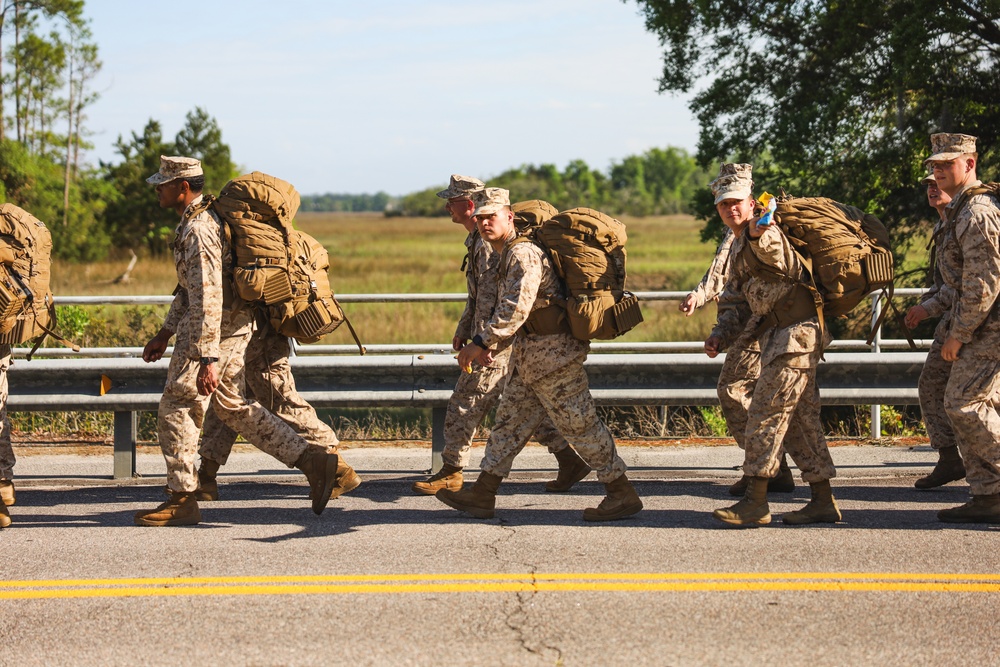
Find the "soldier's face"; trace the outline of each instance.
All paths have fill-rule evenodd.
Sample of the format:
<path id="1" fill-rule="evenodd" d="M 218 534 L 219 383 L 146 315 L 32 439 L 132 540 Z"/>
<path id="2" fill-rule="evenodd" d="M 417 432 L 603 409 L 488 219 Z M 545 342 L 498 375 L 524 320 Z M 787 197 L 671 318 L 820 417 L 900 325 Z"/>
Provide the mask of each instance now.
<path id="1" fill-rule="evenodd" d="M 181 202 L 183 195 L 183 180 L 176 179 L 165 183 L 156 184 L 155 188 L 158 198 L 159 206 L 163 208 L 174 208 Z"/>
<path id="2" fill-rule="evenodd" d="M 963 156 L 953 160 L 932 162 L 933 174 L 938 187 L 942 192 L 953 198 L 970 179 L 974 178 L 975 158 L 971 156 Z"/>
<path id="3" fill-rule="evenodd" d="M 927 199 L 930 206 L 939 210 L 945 206 L 951 201 L 951 197 L 940 190 L 936 182 L 932 183 L 929 183 L 927 189 Z"/>
<path id="4" fill-rule="evenodd" d="M 743 199 L 724 199 L 716 205 L 717 212 L 724 223 L 730 228 L 735 229 L 751 219 L 753 215 L 754 206 L 752 197 L 748 197 Z"/>
<path id="5" fill-rule="evenodd" d="M 446 202 L 445 207 L 454 223 L 466 225 L 473 223 L 473 218 L 472 214 L 475 209 L 473 202 L 467 198 L 451 198 Z"/>
<path id="6" fill-rule="evenodd" d="M 497 242 L 506 238 L 514 228 L 513 218 L 514 218 L 513 212 L 505 208 L 496 213 L 486 216 L 476 216 L 477 224 L 482 238 L 488 242 Z"/>

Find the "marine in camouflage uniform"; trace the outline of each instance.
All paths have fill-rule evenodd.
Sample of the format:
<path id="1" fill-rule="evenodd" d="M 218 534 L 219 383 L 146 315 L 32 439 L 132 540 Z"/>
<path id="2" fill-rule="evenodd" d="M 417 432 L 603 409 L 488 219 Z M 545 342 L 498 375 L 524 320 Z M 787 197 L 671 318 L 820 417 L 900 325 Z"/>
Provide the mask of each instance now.
<path id="1" fill-rule="evenodd" d="M 297 391 L 289 357 L 291 342 L 289 338 L 277 332 L 265 317 L 258 313 L 256 327 L 247 347 L 245 365 L 245 386 L 257 402 L 280 418 L 310 445 L 323 448 L 339 455 L 337 479 L 331 498 L 335 498 L 356 488 L 361 482 L 360 477 L 344 460 L 338 449 L 339 439 L 331 426 L 320 419 L 316 411 Z M 197 494 L 197 500 L 218 500 L 217 471 L 226 463 L 238 436 L 237 432 L 222 421 L 213 410 L 209 410 L 204 421 L 200 448 L 201 466 L 198 472 L 199 484 Z"/>
<path id="2" fill-rule="evenodd" d="M 618 455 L 613 437 L 598 416 L 583 366 L 590 345 L 569 335 L 564 316 L 559 318 L 564 289 L 547 254 L 536 243 L 517 239 L 507 190 L 490 187 L 473 195 L 482 237 L 501 253 L 499 294 L 493 316 L 459 355 L 459 366 L 467 367 L 474 361 L 489 363 L 493 351 L 512 343 L 510 375 L 497 411 L 496 423 L 488 440 L 479 478 L 473 486 L 457 491 L 440 489 L 435 496 L 450 506 L 482 519 L 494 515 L 496 492 L 502 479 L 510 473 L 512 463 L 546 414 L 607 489 L 607 497 L 596 507 L 584 511 L 584 519 L 593 521 L 617 519 L 640 511 L 643 505 L 625 474 L 626 466 Z M 527 322 L 535 333 L 527 333 Z"/>
<path id="3" fill-rule="evenodd" d="M 933 341 L 921 371 L 918 383 L 918 394 L 922 415 L 931 445 L 938 453 L 939 458 L 932 473 L 915 481 L 914 486 L 919 489 L 930 489 L 965 478 L 966 474 L 953 428 L 944 406 L 945 391 L 951 371 L 952 364 L 943 360 L 941 350 L 948 332 L 951 309 L 954 298 L 954 290 L 943 282 L 940 270 L 934 258 L 936 251 L 932 250 L 931 285 L 918 304 L 908 310 L 905 320 L 906 327 L 913 328 L 926 318 L 940 318 L 934 332 Z M 936 209 L 939 215 L 932 232 L 932 241 L 937 248 L 947 223 L 945 208 L 951 198 L 939 190 L 933 176 L 929 175 L 921 182 L 926 185 L 928 202 Z"/>
<path id="4" fill-rule="evenodd" d="M 751 335 L 760 342 L 760 376 L 752 388 L 744 437 L 745 452 L 744 473 L 749 479 L 744 498 L 732 507 L 715 510 L 712 516 L 730 525 L 761 525 L 771 522 L 766 494 L 768 481 L 779 473 L 782 445 L 794 460 L 812 491 L 812 498 L 804 509 L 784 515 L 784 521 L 791 524 L 840 521 L 840 513 L 830 491 L 829 481 L 836 473 L 821 426 L 819 394 L 816 382 L 816 368 L 828 339 L 823 334 L 807 287 L 807 273 L 781 230 L 773 225 L 758 227 L 748 212 L 753 210 L 751 171 L 747 164 L 726 171 L 725 166 L 712 186 L 718 212 L 735 233 L 731 254 L 728 289 L 743 296 L 745 306 L 720 310 L 718 322 L 706 344 L 707 353 L 718 352 L 720 342 Z M 777 280 L 759 267 L 766 266 L 783 277 Z"/>
<path id="5" fill-rule="evenodd" d="M 8 385 L 7 372 L 11 364 L 11 348 L 9 344 L 1 344 L 0 349 L 0 529 L 11 525 L 11 519 L 7 507 L 15 504 L 16 494 L 13 482 L 13 470 L 16 460 L 11 442 L 11 424 L 7 413 L 8 391 Z"/>
<path id="6" fill-rule="evenodd" d="M 199 485 L 195 469 L 198 438 L 209 403 L 221 420 L 257 446 L 286 464 L 302 470 L 321 500 L 313 499 L 313 509 L 318 515 L 323 509 L 336 480 L 337 456 L 309 445 L 286 424 L 258 404 L 243 397 L 243 371 L 246 347 L 253 331 L 252 310 L 241 303 L 223 308 L 223 275 L 232 254 L 224 244 L 218 218 L 202 204 L 203 172 L 199 161 L 192 158 L 161 156 L 161 170 L 146 181 L 155 185 L 161 207 L 175 209 L 181 216 L 173 247 L 179 285 L 160 332 L 144 347 L 143 359 L 150 362 L 160 359 L 172 335 L 177 337 L 169 364 L 167 380 L 158 411 L 158 439 L 167 464 L 167 484 L 171 499 L 153 510 L 136 512 L 135 524 L 148 526 L 189 525 L 200 522 L 200 513 L 194 493 Z"/>
<path id="7" fill-rule="evenodd" d="M 955 291 L 945 339 L 940 349 L 943 361 L 952 365 L 944 394 L 944 404 L 964 460 L 972 499 L 964 505 L 939 511 L 938 516 L 941 521 L 1000 523 L 1000 331 L 1000 204 L 996 191 L 986 192 L 976 175 L 976 138 L 969 135 L 940 133 L 931 136 L 932 154 L 927 161 L 941 190 L 953 198 L 946 208 L 947 220 L 936 257 L 943 283 Z"/>
<path id="8" fill-rule="evenodd" d="M 718 346 L 708 354 L 713 357 L 723 349 L 726 354 L 717 383 L 717 393 L 728 430 L 741 449 L 745 449 L 744 438 L 753 389 L 760 375 L 760 346 L 753 331 L 740 330 L 731 340 L 720 340 Z M 728 225 L 709 268 L 699 284 L 681 303 L 680 310 L 688 316 L 709 301 L 717 301 L 719 311 L 736 310 L 730 315 L 745 323 L 750 317 L 749 309 L 740 294 L 725 290 L 729 275 L 732 247 L 736 235 Z M 720 166 L 719 178 L 727 175 L 746 174 L 746 178 L 731 180 L 732 188 L 716 197 L 719 201 L 729 198 L 744 199 L 752 195 L 752 166 L 748 164 L 724 163 Z M 783 449 L 779 456 L 779 474 L 768 482 L 768 490 L 774 492 L 792 492 L 796 486 Z M 727 489 L 730 495 L 743 496 L 750 479 L 744 475 Z"/>
<path id="9" fill-rule="evenodd" d="M 442 469 L 425 481 L 417 481 L 411 486 L 414 492 L 432 496 L 441 488 L 456 490 L 462 488 L 464 468 L 468 465 L 472 440 L 478 427 L 498 402 L 510 369 L 510 347 L 506 345 L 496 351 L 488 364 L 472 363 L 470 373 L 462 373 L 449 400 L 445 416 L 443 462 Z M 437 196 L 448 201 L 447 208 L 455 223 L 464 225 L 468 233 L 465 243 L 467 250 L 465 264 L 468 298 L 453 339 L 453 348 L 460 351 L 490 319 L 497 301 L 499 256 L 481 237 L 475 226 L 471 196 L 485 187 L 482 181 L 471 177 L 453 174 L 447 189 L 438 192 Z M 545 446 L 559 459 L 560 471 L 558 478 L 545 484 L 547 491 L 564 492 L 591 471 L 575 453 L 547 416 L 538 426 L 534 434 L 537 441 Z"/>

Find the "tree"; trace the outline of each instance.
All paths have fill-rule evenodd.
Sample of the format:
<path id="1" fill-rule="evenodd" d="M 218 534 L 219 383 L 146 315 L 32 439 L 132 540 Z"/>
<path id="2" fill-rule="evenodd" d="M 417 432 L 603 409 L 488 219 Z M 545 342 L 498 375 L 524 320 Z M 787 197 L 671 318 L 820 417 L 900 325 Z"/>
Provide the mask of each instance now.
<path id="1" fill-rule="evenodd" d="M 883 218 L 899 245 L 904 245 L 917 224 L 929 215 L 916 182 L 925 173 L 921 160 L 929 154 L 929 133 L 941 131 L 970 133 L 979 136 L 982 175 L 996 168 L 1000 145 L 1000 0 L 906 0 L 825 2 L 821 0 L 637 0 L 649 30 L 659 36 L 664 52 L 660 92 L 696 90 L 690 106 L 700 124 L 698 160 L 706 168 L 723 159 L 752 162 L 758 187 L 783 188 L 790 193 L 828 196 L 858 206 Z"/>
<path id="2" fill-rule="evenodd" d="M 120 135 L 115 144 L 116 152 L 124 159 L 121 163 L 114 165 L 102 163 L 105 179 L 112 187 L 113 199 L 109 201 L 105 213 L 107 226 L 116 247 L 127 248 L 135 247 L 137 242 L 143 244 L 153 255 L 161 255 L 167 251 L 167 242 L 177 222 L 174 212 L 161 209 L 150 185 L 145 180 L 159 170 L 161 154 L 172 154 L 176 152 L 174 145 L 163 142 L 161 125 L 151 118 L 141 134 L 133 133 L 130 141 L 125 141 Z"/>
<path id="3" fill-rule="evenodd" d="M 185 126 L 178 132 L 175 141 L 176 152 L 182 155 L 200 159 L 205 173 L 206 191 L 216 192 L 230 180 L 237 175 L 236 168 L 231 159 L 230 148 L 222 140 L 222 134 L 217 122 L 204 108 L 196 107 L 193 111 L 187 112 Z"/>

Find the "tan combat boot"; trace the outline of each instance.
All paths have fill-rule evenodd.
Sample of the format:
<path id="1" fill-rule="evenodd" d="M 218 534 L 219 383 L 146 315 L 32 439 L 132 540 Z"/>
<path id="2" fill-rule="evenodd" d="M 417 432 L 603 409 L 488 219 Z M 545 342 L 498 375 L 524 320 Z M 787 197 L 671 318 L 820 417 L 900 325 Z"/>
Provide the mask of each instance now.
<path id="1" fill-rule="evenodd" d="M 333 489 L 337 482 L 337 473 L 339 461 L 339 456 L 333 453 L 329 453 L 326 448 L 315 445 L 309 445 L 302 453 L 295 463 L 295 467 L 304 473 L 310 485 L 310 496 L 312 500 L 312 511 L 319 516 L 324 510 L 330 499 Z"/>
<path id="2" fill-rule="evenodd" d="M 454 466 L 445 463 L 438 472 L 425 481 L 414 482 L 411 488 L 415 493 L 426 495 L 435 495 L 438 490 L 445 489 L 451 491 L 457 491 L 461 490 L 463 483 L 463 468 Z"/>
<path id="3" fill-rule="evenodd" d="M 942 447 L 938 450 L 939 460 L 930 474 L 917 480 L 914 484 L 915 488 L 924 490 L 939 487 L 951 482 L 960 480 L 966 477 L 965 467 L 957 446 Z"/>
<path id="4" fill-rule="evenodd" d="M 586 521 L 608 521 L 626 517 L 638 513 L 643 507 L 642 502 L 627 476 L 623 474 L 611 482 L 605 484 L 607 495 L 596 508 L 588 508 L 584 510 L 582 518 Z"/>
<path id="5" fill-rule="evenodd" d="M 4 504 L 0 502 L 0 529 L 5 528 L 10 526 L 12 522 L 9 512 Z"/>
<path id="6" fill-rule="evenodd" d="M 789 493 L 794 491 L 795 487 L 794 477 L 787 460 L 787 455 L 783 455 L 779 466 L 779 470 L 777 476 L 769 480 L 768 487 L 768 492 Z M 750 479 L 746 474 L 730 487 L 728 491 L 729 495 L 737 497 L 744 496 Z"/>
<path id="7" fill-rule="evenodd" d="M 770 524 L 771 518 L 767 498 L 767 488 L 769 479 L 762 477 L 750 477 L 744 497 L 734 505 L 728 508 L 717 509 L 713 511 L 713 517 L 727 524 L 739 526 L 753 526 Z"/>
<path id="8" fill-rule="evenodd" d="M 217 501 L 219 498 L 217 479 L 217 474 L 220 467 L 219 463 L 203 457 L 198 472 L 198 476 L 199 486 L 194 495 L 198 501 Z"/>
<path id="9" fill-rule="evenodd" d="M 16 493 L 14 483 L 10 480 L 4 479 L 0 481 L 0 504 L 7 506 L 13 506 L 16 501 Z"/>
<path id="10" fill-rule="evenodd" d="M 990 495 L 973 495 L 968 503 L 954 508 L 944 509 L 938 512 L 938 519 L 943 522 L 956 523 L 1000 523 L 1000 494 L 992 494 Z"/>
<path id="11" fill-rule="evenodd" d="M 569 491 L 574 484 L 581 480 L 590 473 L 591 469 L 571 447 L 567 447 L 554 453 L 559 465 L 556 479 L 545 484 L 546 491 L 559 493 Z"/>
<path id="12" fill-rule="evenodd" d="M 813 523 L 837 523 L 843 518 L 833 497 L 829 479 L 820 482 L 810 483 L 811 491 L 811 500 L 801 509 L 782 515 L 782 521 L 787 524 L 796 525 L 801 525 Z"/>
<path id="13" fill-rule="evenodd" d="M 331 492 L 331 500 L 356 489 L 360 485 L 362 480 L 353 468 L 344 462 L 342 458 L 338 460 L 337 477 L 337 481 Z"/>
<path id="14" fill-rule="evenodd" d="M 194 492 L 172 492 L 169 500 L 152 510 L 140 511 L 134 515 L 134 523 L 139 526 L 175 526 L 194 525 L 199 523 L 201 518 L 199 507 Z"/>
<path id="15" fill-rule="evenodd" d="M 495 514 L 496 493 L 503 478 L 483 471 L 479 475 L 475 483 L 470 487 L 455 491 L 443 488 L 438 490 L 435 495 L 438 500 L 453 508 L 467 513 L 476 518 L 485 519 L 493 518 Z"/>

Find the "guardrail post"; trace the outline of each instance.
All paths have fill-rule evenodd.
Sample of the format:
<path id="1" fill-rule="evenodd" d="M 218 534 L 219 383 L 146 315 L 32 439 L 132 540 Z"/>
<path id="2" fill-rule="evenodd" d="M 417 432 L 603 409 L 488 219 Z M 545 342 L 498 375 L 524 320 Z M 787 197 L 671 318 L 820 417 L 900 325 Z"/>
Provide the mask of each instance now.
<path id="1" fill-rule="evenodd" d="M 873 440 L 877 440 L 881 438 L 881 408 L 880 404 L 874 404 L 870 406 L 871 414 L 871 420 L 870 435 Z M 872 295 L 872 325 L 874 326 L 880 316 L 882 308 L 881 293 Z M 876 354 L 881 352 L 880 346 L 881 338 L 881 325 L 879 325 L 874 332 L 872 347 L 872 352 Z"/>
<path id="2" fill-rule="evenodd" d="M 447 409 L 444 407 L 434 407 L 432 410 L 432 463 L 431 470 L 432 474 L 436 473 L 443 467 L 444 433 L 444 426 Z"/>
<path id="3" fill-rule="evenodd" d="M 134 477 L 136 473 L 137 416 L 136 412 L 116 412 L 114 414 L 114 423 L 113 444 L 114 452 L 113 475 L 115 479 L 128 479 Z"/>

